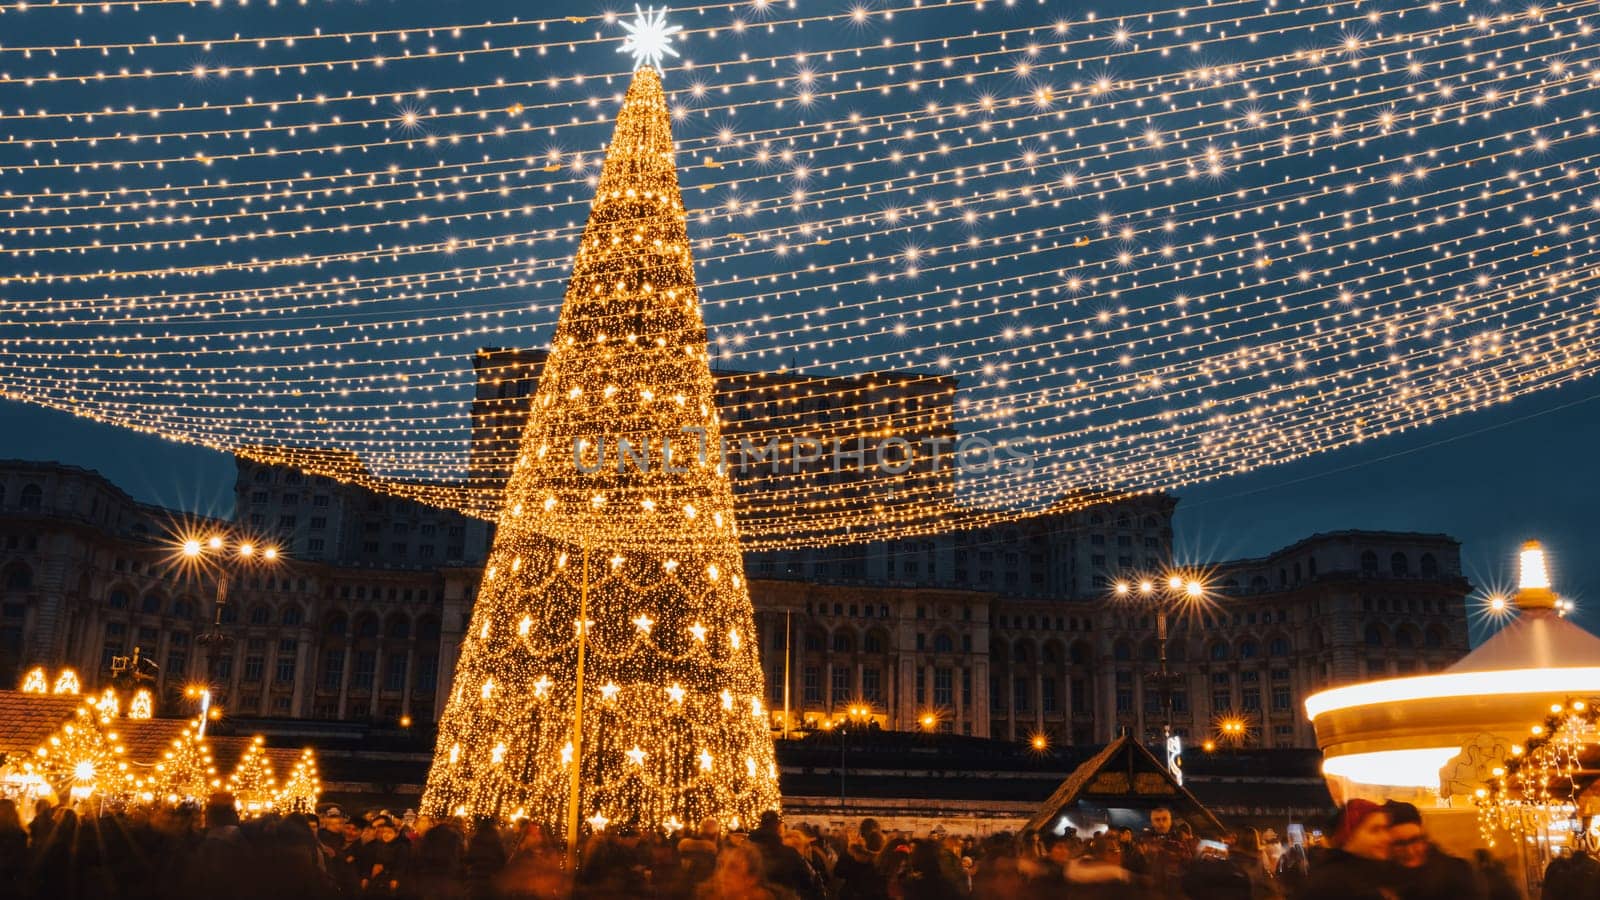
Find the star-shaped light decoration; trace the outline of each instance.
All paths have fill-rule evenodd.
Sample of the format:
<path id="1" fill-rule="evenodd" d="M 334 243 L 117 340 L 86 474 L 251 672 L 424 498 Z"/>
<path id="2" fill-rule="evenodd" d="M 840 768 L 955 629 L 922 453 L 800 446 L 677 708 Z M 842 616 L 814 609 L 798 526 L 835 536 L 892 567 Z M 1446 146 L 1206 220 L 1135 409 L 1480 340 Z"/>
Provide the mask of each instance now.
<path id="1" fill-rule="evenodd" d="M 732 695 L 728 690 L 724 689 L 720 695 L 723 710 L 732 710 L 734 699 Z"/>
<path id="2" fill-rule="evenodd" d="M 551 680 L 547 677 L 542 675 L 533 683 L 535 698 L 543 698 L 547 693 L 552 684 Z"/>
<path id="3" fill-rule="evenodd" d="M 642 766 L 647 753 L 636 745 L 625 753 L 632 765 Z"/>
<path id="4" fill-rule="evenodd" d="M 560 752 L 561 762 L 563 766 L 570 764 L 572 760 L 574 750 L 571 742 L 569 740 L 562 748 Z"/>
<path id="5" fill-rule="evenodd" d="M 684 828 L 683 822 L 674 816 L 670 816 L 662 823 L 663 827 L 669 834 L 677 832 Z"/>
<path id="6" fill-rule="evenodd" d="M 604 700 L 609 701 L 614 700 L 621 688 L 613 683 L 608 683 L 599 688 Z"/>
<path id="7" fill-rule="evenodd" d="M 627 34 L 617 52 L 633 54 L 636 70 L 648 66 L 660 69 L 664 56 L 678 57 L 678 53 L 672 46 L 673 36 L 683 31 L 682 26 L 669 25 L 666 20 L 666 8 L 658 9 L 652 7 L 642 10 L 636 5 L 636 17 L 633 21 L 621 23 Z"/>
<path id="8" fill-rule="evenodd" d="M 595 831 L 604 831 L 610 820 L 602 814 L 597 813 L 586 820 Z"/>
<path id="9" fill-rule="evenodd" d="M 738 650 L 741 646 L 741 639 L 737 629 L 731 629 L 729 633 L 729 640 L 733 649 Z"/>
<path id="10" fill-rule="evenodd" d="M 507 750 L 507 746 L 503 743 L 498 743 L 492 748 L 491 755 L 491 762 L 496 765 L 503 763 Z"/>
<path id="11" fill-rule="evenodd" d="M 711 771 L 713 763 L 713 758 L 709 751 L 702 750 L 698 757 L 701 771 Z"/>
<path id="12" fill-rule="evenodd" d="M 676 704 L 682 704 L 684 700 L 686 692 L 678 683 L 675 683 L 667 689 L 670 700 Z"/>
<path id="13" fill-rule="evenodd" d="M 707 628 L 698 621 L 689 628 L 695 640 L 703 642 L 707 632 Z"/>
<path id="14" fill-rule="evenodd" d="M 647 613 L 641 613 L 640 615 L 631 620 L 638 630 L 645 634 L 649 634 L 654 623 Z"/>

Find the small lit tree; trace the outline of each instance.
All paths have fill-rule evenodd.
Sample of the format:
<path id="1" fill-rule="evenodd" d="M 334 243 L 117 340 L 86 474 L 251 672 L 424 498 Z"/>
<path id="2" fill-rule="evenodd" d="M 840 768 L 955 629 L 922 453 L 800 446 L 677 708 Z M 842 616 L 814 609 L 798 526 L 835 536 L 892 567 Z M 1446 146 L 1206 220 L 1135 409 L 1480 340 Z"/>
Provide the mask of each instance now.
<path id="1" fill-rule="evenodd" d="M 321 793 L 321 786 L 314 751 L 308 747 L 303 750 L 301 757 L 297 760 L 278 795 L 278 808 L 286 812 L 310 812 L 314 810 Z"/>
<path id="2" fill-rule="evenodd" d="M 122 799 L 132 794 L 136 780 L 130 771 L 119 736 L 112 730 L 110 717 L 102 715 L 93 701 L 86 701 L 76 709 L 73 716 L 35 750 L 33 756 L 24 766 L 25 772 L 36 774 L 46 781 L 59 797 L 76 801 L 86 800 L 95 796 L 111 800 Z"/>
<path id="3" fill-rule="evenodd" d="M 276 778 L 264 747 L 264 738 L 256 736 L 244 752 L 228 781 L 228 790 L 235 796 L 237 805 L 241 812 L 247 815 L 260 815 L 275 807 L 278 791 Z"/>

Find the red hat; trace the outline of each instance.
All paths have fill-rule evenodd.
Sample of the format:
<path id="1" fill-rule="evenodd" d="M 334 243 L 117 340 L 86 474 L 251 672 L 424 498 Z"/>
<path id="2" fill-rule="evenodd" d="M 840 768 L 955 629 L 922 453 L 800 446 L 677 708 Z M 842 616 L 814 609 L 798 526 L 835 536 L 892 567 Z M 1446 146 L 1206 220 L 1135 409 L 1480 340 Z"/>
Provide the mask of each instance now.
<path id="1" fill-rule="evenodd" d="M 1345 805 L 1336 818 L 1335 825 L 1330 841 L 1333 846 L 1340 847 L 1344 845 L 1364 821 L 1372 815 L 1383 812 L 1383 807 L 1371 801 L 1357 798 L 1351 800 Z"/>

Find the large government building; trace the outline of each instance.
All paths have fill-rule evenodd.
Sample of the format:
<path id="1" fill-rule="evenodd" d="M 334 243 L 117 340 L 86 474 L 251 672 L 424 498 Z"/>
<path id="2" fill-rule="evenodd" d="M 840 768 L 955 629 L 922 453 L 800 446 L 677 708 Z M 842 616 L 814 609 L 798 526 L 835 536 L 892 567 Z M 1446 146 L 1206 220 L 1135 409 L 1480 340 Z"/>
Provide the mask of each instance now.
<path id="1" fill-rule="evenodd" d="M 1266 557 L 1205 566 L 1207 601 L 1173 618 L 1167 655 L 1174 676 L 1167 705 L 1148 681 L 1158 658 L 1153 608 L 1116 597 L 1116 581 L 1169 570 L 1175 498 L 1150 494 L 981 530 L 811 552 L 751 553 L 747 561 L 776 731 L 835 727 L 854 713 L 884 728 L 1081 744 L 1159 732 L 1170 706 L 1173 730 L 1199 740 L 1222 718 L 1247 724 L 1246 743 L 1278 747 L 1315 746 L 1299 705 L 1309 693 L 1359 678 L 1442 668 L 1469 649 L 1458 543 L 1444 535 L 1351 531 L 1311 536 Z M 428 723 L 441 708 L 491 535 L 487 523 L 285 469 L 240 460 L 234 519 L 218 522 L 138 502 L 94 471 L 47 462 L 0 461 L 0 684 L 15 684 L 32 665 L 75 667 L 89 688 L 106 680 L 113 660 L 137 653 L 157 666 L 163 704 L 180 711 L 183 685 L 205 678 L 222 708 L 236 715 Z M 178 537 L 225 533 L 283 547 L 283 553 L 232 576 L 217 625 L 217 578 L 180 562 Z"/>

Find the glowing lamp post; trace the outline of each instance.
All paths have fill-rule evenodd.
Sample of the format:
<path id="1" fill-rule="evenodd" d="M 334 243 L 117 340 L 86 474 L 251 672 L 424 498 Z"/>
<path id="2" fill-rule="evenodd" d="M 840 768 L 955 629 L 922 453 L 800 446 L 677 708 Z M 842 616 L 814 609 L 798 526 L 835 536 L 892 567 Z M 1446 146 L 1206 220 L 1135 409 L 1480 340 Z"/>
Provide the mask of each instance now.
<path id="1" fill-rule="evenodd" d="M 227 600 L 231 580 L 238 571 L 260 566 L 270 566 L 279 563 L 281 553 L 277 547 L 257 544 L 251 540 L 217 534 L 211 534 L 203 539 L 193 536 L 182 539 L 177 548 L 180 563 L 196 571 L 207 570 L 213 573 L 215 585 L 214 612 L 211 626 L 197 636 L 196 641 L 203 647 L 207 678 L 214 669 L 217 659 L 231 644 L 234 638 L 223 630 L 222 616 Z M 201 700 L 200 727 L 202 736 L 211 712 L 211 693 L 206 686 L 196 685 L 186 691 L 192 698 Z"/>
<path id="2" fill-rule="evenodd" d="M 1116 580 L 1112 586 L 1113 599 L 1124 602 L 1135 600 L 1142 605 L 1153 608 L 1156 617 L 1158 669 L 1145 677 L 1158 693 L 1163 714 L 1162 736 L 1164 746 L 1170 749 L 1172 745 L 1173 694 L 1183 675 L 1169 671 L 1167 654 L 1169 610 L 1189 608 L 1205 601 L 1207 594 L 1206 584 L 1197 573 L 1172 571 L 1158 580 L 1149 577 Z"/>

